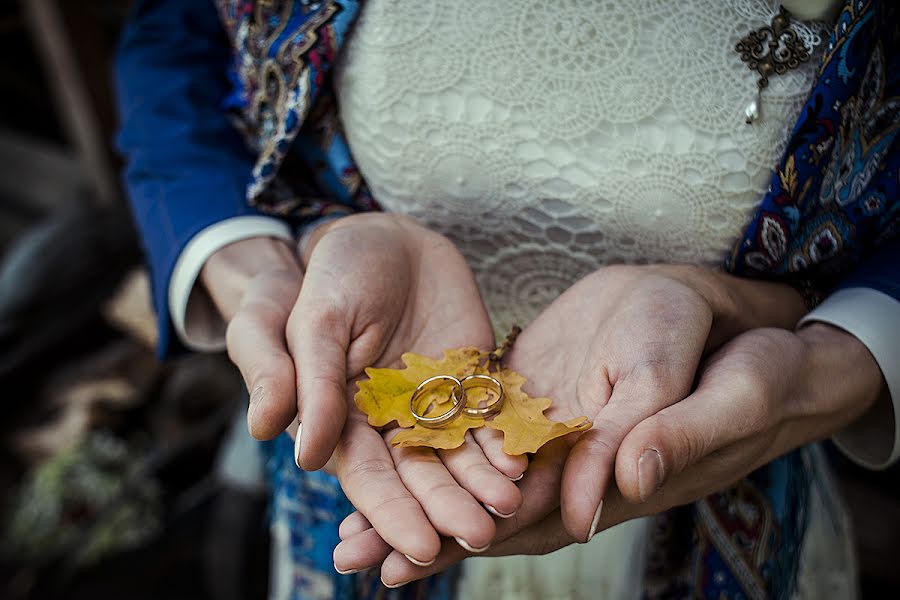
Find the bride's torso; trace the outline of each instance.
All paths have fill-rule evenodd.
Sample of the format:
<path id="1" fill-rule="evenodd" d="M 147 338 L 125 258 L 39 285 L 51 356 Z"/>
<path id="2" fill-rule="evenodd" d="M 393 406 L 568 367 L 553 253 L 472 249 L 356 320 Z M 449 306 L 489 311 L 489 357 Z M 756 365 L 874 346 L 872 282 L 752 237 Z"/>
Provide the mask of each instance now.
<path id="1" fill-rule="evenodd" d="M 811 60 L 785 76 L 773 77 L 763 95 L 761 120 L 747 126 L 744 111 L 755 98 L 758 75 L 742 63 L 734 44 L 751 30 L 768 25 L 779 8 L 773 0 L 643 0 L 639 2 L 572 0 L 367 0 L 335 75 L 341 118 L 356 161 L 376 197 L 386 210 L 409 214 L 455 241 L 473 268 L 499 334 L 504 335 L 513 323 L 525 325 L 560 293 L 590 271 L 610 263 L 683 262 L 715 266 L 723 262 L 767 189 L 771 173 L 814 81 L 822 24 L 804 23 L 795 28 L 813 51 Z M 632 521 L 605 533 L 589 545 L 574 545 L 545 557 L 514 557 L 468 561 L 460 595 L 469 598 L 628 598 L 640 594 L 642 521 Z"/>
<path id="2" fill-rule="evenodd" d="M 457 1 L 367 0 L 335 76 L 341 118 L 355 158 L 375 197 L 387 210 L 409 214 L 454 240 L 471 264 L 499 331 L 532 320 L 550 301 L 579 278 L 602 265 L 621 262 L 686 262 L 713 266 L 721 264 L 766 190 L 771 172 L 814 79 L 817 53 L 797 70 L 772 79 L 763 95 L 761 120 L 747 126 L 743 111 L 755 99 L 757 74 L 742 63 L 734 44 L 751 30 L 765 26 L 777 12 L 777 3 L 769 0 L 715 0 L 616 2 L 577 0 L 461 0 Z M 808 44 L 817 43 L 823 28 L 808 23 L 796 28 Z"/>

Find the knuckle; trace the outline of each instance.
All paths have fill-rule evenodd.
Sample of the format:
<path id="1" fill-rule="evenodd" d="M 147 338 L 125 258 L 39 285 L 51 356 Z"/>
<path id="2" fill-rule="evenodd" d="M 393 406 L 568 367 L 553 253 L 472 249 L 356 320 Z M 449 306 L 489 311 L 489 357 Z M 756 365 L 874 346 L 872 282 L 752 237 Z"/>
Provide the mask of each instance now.
<path id="1" fill-rule="evenodd" d="M 674 463 L 677 467 L 680 470 L 699 461 L 706 455 L 710 445 L 708 439 L 703 435 L 698 432 L 692 432 L 683 427 L 671 428 L 671 433 L 675 447 L 681 456 L 675 457 L 674 461 L 670 459 L 670 464 Z"/>
<path id="2" fill-rule="evenodd" d="M 613 457 L 616 455 L 618 447 L 613 441 L 604 435 L 594 435 L 585 440 L 586 450 L 591 454 L 606 459 Z"/>
<path id="3" fill-rule="evenodd" d="M 317 329 L 329 331 L 340 331 L 344 329 L 346 320 L 346 313 L 334 302 L 320 302 L 309 309 L 305 316 L 299 314 L 299 318 L 303 318 L 308 323 Z"/>

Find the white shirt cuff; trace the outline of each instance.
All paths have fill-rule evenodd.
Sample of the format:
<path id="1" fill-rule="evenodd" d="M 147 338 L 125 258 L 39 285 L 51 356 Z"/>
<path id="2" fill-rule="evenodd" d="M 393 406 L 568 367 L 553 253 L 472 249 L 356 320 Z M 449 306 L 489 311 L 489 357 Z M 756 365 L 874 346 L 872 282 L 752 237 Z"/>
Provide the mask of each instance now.
<path id="1" fill-rule="evenodd" d="M 195 285 L 206 260 L 219 249 L 240 240 L 256 237 L 270 237 L 292 241 L 293 236 L 288 225 L 276 218 L 252 215 L 230 218 L 207 227 L 194 236 L 181 252 L 177 260 L 169 281 L 168 298 L 170 316 L 175 330 L 180 340 L 187 348 L 198 351 L 222 351 L 225 347 L 225 323 L 203 286 Z"/>
<path id="2" fill-rule="evenodd" d="M 900 458 L 900 301 L 882 292 L 867 288 L 846 288 L 837 291 L 800 321 L 800 325 L 813 321 L 824 322 L 840 328 L 855 336 L 866 346 L 875 359 L 886 381 L 890 398 L 878 401 L 867 413 L 833 437 L 834 444 L 849 458 L 860 465 L 873 470 L 887 469 Z"/>

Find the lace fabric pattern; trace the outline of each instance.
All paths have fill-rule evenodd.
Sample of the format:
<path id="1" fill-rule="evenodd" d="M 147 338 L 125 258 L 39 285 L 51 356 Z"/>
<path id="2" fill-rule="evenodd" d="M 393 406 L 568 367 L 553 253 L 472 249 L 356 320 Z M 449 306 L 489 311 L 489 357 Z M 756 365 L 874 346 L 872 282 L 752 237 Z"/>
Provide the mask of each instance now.
<path id="1" fill-rule="evenodd" d="M 772 167 L 784 151 L 790 129 L 812 86 L 825 24 L 794 23 L 814 59 L 783 76 L 774 77 L 763 95 L 761 119 L 750 127 L 744 121 L 744 108 L 755 98 L 757 74 L 742 63 L 734 44 L 750 30 L 767 25 L 778 10 L 777 2 L 766 0 L 616 3 L 573 0 L 477 0 L 421 3 L 414 0 L 368 0 L 334 74 L 343 125 L 355 159 L 379 203 L 388 210 L 406 213 L 453 239 L 471 263 L 499 332 L 528 322 L 565 289 L 592 270 L 611 263 L 675 262 L 720 265 L 766 191 Z"/>

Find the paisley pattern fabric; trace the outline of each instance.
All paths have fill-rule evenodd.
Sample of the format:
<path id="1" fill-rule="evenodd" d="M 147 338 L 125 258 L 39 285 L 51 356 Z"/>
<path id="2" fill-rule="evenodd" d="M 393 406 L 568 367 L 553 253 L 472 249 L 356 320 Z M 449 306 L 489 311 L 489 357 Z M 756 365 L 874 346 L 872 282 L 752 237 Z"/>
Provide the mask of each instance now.
<path id="1" fill-rule="evenodd" d="M 897 200 L 900 157 L 895 140 L 900 129 L 900 7 L 894 2 L 856 0 L 847 3 L 840 15 L 824 55 L 816 86 L 793 132 L 792 140 L 773 176 L 770 188 L 727 266 L 740 275 L 788 278 L 802 277 L 827 285 L 881 241 L 896 235 L 900 221 L 900 204 Z"/>
<path id="2" fill-rule="evenodd" d="M 883 0 L 850 0 L 841 12 L 824 56 L 817 81 L 753 221 L 727 261 L 728 269 L 741 275 L 811 281 L 825 287 L 878 244 L 896 235 L 900 221 L 897 134 L 900 123 L 900 36 L 897 4 Z M 247 195 L 250 203 L 272 213 L 302 222 L 335 210 L 372 210 L 377 208 L 355 166 L 337 120 L 330 80 L 331 69 L 360 7 L 358 0 L 218 0 L 221 16 L 235 46 L 235 91 L 227 103 L 258 157 Z M 788 598 L 793 591 L 807 518 L 805 511 L 814 474 L 801 450 L 776 460 L 729 489 L 661 518 L 649 558 L 645 592 L 646 598 Z M 385 597 L 387 590 L 365 576 L 334 577 L 330 558 L 339 521 L 350 508 L 333 477 L 299 472 L 293 464 L 291 448 L 282 439 L 274 444 L 271 462 L 276 491 L 275 524 L 291 522 L 288 531 L 294 574 L 293 598 Z M 396 593 L 435 598 L 450 597 L 454 573 L 447 573 Z M 300 160 L 304 163 L 279 170 L 287 162 Z M 307 177 L 284 178 L 286 174 L 306 173 Z"/>
<path id="3" fill-rule="evenodd" d="M 236 124 L 258 155 L 246 196 L 250 203 L 278 216 L 306 219 L 324 215 L 345 204 L 362 211 L 378 209 L 358 172 L 340 129 L 329 83 L 330 69 L 359 10 L 357 0 L 219 1 L 220 17 L 235 47 L 234 92 L 226 101 L 226 108 L 236 111 Z M 303 169 L 284 169 L 295 176 L 288 181 L 278 175 L 284 161 L 302 156 L 309 177 L 297 176 Z"/>

